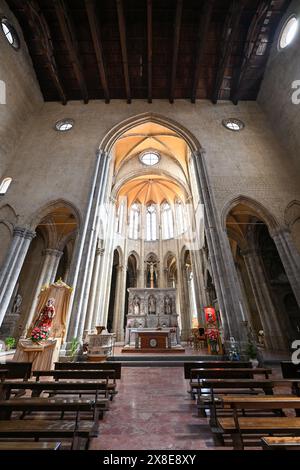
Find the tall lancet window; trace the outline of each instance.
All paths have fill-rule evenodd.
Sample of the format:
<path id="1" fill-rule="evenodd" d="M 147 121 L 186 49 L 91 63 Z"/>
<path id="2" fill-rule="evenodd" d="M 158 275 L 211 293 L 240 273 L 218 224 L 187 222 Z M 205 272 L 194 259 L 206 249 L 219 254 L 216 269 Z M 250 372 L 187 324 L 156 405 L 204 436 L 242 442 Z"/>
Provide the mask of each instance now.
<path id="1" fill-rule="evenodd" d="M 133 203 L 130 209 L 129 220 L 129 238 L 134 239 L 138 239 L 139 229 L 140 209 L 138 203 Z"/>
<path id="2" fill-rule="evenodd" d="M 3 180 L 0 184 L 0 195 L 5 195 L 12 181 L 12 178 L 8 177 L 4 179 Z"/>
<path id="3" fill-rule="evenodd" d="M 123 201 L 119 203 L 118 212 L 117 219 L 118 217 L 117 232 L 117 233 L 121 234 L 123 229 L 123 225 L 124 211 L 124 201 Z"/>
<path id="4" fill-rule="evenodd" d="M 187 228 L 186 218 L 185 209 L 184 205 L 181 200 L 177 199 L 175 208 L 176 214 L 176 219 L 178 235 L 179 235 L 185 232 Z"/>
<path id="5" fill-rule="evenodd" d="M 172 211 L 171 207 L 169 203 L 165 202 L 162 206 L 162 213 L 161 211 L 162 217 L 162 238 L 165 239 L 169 239 L 174 237 L 174 227 L 173 220 Z"/>
<path id="6" fill-rule="evenodd" d="M 157 239 L 157 216 L 156 207 L 153 203 L 147 206 L 146 217 L 146 240 L 149 241 L 153 241 Z"/>

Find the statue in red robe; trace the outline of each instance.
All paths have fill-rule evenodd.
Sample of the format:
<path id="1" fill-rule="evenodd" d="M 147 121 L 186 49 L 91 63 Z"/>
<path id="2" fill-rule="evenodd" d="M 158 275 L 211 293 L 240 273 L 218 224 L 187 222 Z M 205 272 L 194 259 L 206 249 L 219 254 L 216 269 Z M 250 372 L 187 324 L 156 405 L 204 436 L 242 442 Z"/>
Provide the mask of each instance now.
<path id="1" fill-rule="evenodd" d="M 39 327 L 44 326 L 50 329 L 51 327 L 52 321 L 55 315 L 55 306 L 54 308 L 55 299 L 53 298 L 49 298 L 46 303 L 46 304 L 40 313 L 36 323 L 35 326 Z"/>

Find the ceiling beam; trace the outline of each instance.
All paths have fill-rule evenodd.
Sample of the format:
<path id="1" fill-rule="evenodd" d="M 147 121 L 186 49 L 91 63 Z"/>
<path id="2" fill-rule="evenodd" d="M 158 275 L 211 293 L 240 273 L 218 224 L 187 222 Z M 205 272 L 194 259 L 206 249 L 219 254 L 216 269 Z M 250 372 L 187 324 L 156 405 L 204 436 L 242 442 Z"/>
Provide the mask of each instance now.
<path id="1" fill-rule="evenodd" d="M 102 88 L 104 92 L 105 102 L 109 104 L 110 98 L 107 77 L 104 60 L 103 50 L 100 32 L 100 27 L 96 9 L 96 4 L 95 0 L 85 0 L 85 4 L 89 23 L 91 33 L 95 52 L 97 60 L 97 65 L 99 73 Z"/>
<path id="2" fill-rule="evenodd" d="M 191 102 L 195 103 L 196 100 L 198 84 L 199 84 L 200 75 L 206 42 L 207 40 L 209 27 L 213 8 L 214 0 L 205 0 L 202 6 L 201 13 L 200 21 L 198 29 L 197 49 L 195 70 L 193 80 L 191 95 Z"/>
<path id="3" fill-rule="evenodd" d="M 28 0 L 23 3 L 23 8 L 26 15 L 26 19 L 34 32 L 34 35 L 38 37 L 38 43 L 46 60 L 46 67 L 49 73 L 53 83 L 59 95 L 63 105 L 67 105 L 67 97 L 59 76 L 56 61 L 54 55 L 53 43 L 50 31 L 44 15 L 36 0 Z"/>
<path id="4" fill-rule="evenodd" d="M 83 71 L 82 65 L 80 59 L 78 44 L 71 19 L 70 15 L 68 13 L 64 0 L 54 0 L 54 5 L 56 13 L 60 26 L 67 48 L 71 60 L 75 75 L 79 85 L 84 103 L 88 103 L 88 93 Z"/>
<path id="5" fill-rule="evenodd" d="M 170 88 L 169 99 L 170 103 L 174 103 L 174 96 L 175 90 L 176 76 L 178 57 L 179 46 L 182 14 L 182 0 L 177 0 L 175 18 L 174 28 L 173 47 L 172 66 L 171 75 Z"/>
<path id="6" fill-rule="evenodd" d="M 148 72 L 148 103 L 152 103 L 152 75 L 153 71 L 152 67 L 153 47 L 153 30 L 152 25 L 153 21 L 152 6 L 152 0 L 147 0 L 147 50 Z"/>
<path id="7" fill-rule="evenodd" d="M 232 88 L 231 99 L 234 104 L 238 104 L 245 77 L 256 55 L 257 51 L 262 39 L 267 34 L 262 30 L 266 29 L 265 22 L 270 12 L 272 12 L 272 0 L 261 0 L 259 5 L 250 25 L 247 36 L 242 56 L 242 59 Z"/>
<path id="8" fill-rule="evenodd" d="M 118 19 L 120 39 L 122 55 L 123 71 L 124 75 L 126 95 L 127 99 L 127 103 L 131 103 L 131 94 L 129 74 L 128 61 L 127 47 L 126 36 L 126 28 L 124 12 L 123 1 L 121 0 L 116 0 L 117 6 Z"/>
<path id="9" fill-rule="evenodd" d="M 227 64 L 231 54 L 234 42 L 235 41 L 240 24 L 240 20 L 244 5 L 245 0 L 231 0 L 230 8 L 226 17 L 224 26 L 222 34 L 221 45 L 221 49 L 219 57 L 218 64 L 215 77 L 213 90 L 212 95 L 212 101 L 215 105 L 217 102 L 219 97 L 220 91 L 222 85 Z"/>

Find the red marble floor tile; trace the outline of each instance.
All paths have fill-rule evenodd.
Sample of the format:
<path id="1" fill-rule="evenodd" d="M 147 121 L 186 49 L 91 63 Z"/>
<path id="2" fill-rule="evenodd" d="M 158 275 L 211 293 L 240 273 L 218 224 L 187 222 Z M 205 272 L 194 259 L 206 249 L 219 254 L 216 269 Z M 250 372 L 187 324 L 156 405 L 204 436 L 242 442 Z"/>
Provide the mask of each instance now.
<path id="1" fill-rule="evenodd" d="M 111 404 L 110 411 L 106 413 L 104 420 L 100 422 L 99 437 L 92 439 L 90 448 L 102 450 L 198 450 L 202 449 L 211 450 L 221 449 L 226 450 L 232 449 L 229 440 L 226 447 L 216 447 L 206 418 L 198 418 L 195 403 L 187 392 L 188 384 L 183 375 L 183 367 L 123 367 L 122 372 L 122 379 L 118 384 L 118 394 Z M 275 368 L 274 377 L 280 377 L 279 369 Z M 289 393 L 290 389 L 283 388 L 280 392 Z"/>

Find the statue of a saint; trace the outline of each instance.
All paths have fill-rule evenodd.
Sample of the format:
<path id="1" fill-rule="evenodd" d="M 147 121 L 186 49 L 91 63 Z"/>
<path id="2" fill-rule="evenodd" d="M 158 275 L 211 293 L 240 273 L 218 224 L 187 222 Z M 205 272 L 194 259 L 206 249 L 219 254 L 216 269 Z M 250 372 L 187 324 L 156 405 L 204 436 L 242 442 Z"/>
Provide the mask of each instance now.
<path id="1" fill-rule="evenodd" d="M 156 301 L 154 296 L 152 294 L 149 298 L 148 304 L 149 306 L 149 314 L 155 314 L 156 312 Z"/>
<path id="2" fill-rule="evenodd" d="M 172 303 L 170 297 L 167 295 L 165 298 L 165 313 L 169 315 L 170 314 L 172 313 Z"/>
<path id="3" fill-rule="evenodd" d="M 15 299 L 13 304 L 12 311 L 11 313 L 14 314 L 19 315 L 20 313 L 20 308 L 22 301 L 22 296 L 19 294 L 18 293 Z"/>
<path id="4" fill-rule="evenodd" d="M 36 323 L 35 326 L 38 327 L 45 326 L 49 328 L 51 327 L 52 321 L 55 315 L 55 306 L 54 308 L 55 299 L 53 298 L 49 298 L 46 303 L 46 304 L 40 313 Z"/>
<path id="5" fill-rule="evenodd" d="M 140 302 L 138 297 L 136 295 L 133 300 L 133 314 L 135 315 L 139 315 L 140 311 Z"/>

